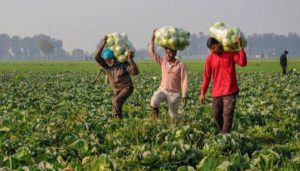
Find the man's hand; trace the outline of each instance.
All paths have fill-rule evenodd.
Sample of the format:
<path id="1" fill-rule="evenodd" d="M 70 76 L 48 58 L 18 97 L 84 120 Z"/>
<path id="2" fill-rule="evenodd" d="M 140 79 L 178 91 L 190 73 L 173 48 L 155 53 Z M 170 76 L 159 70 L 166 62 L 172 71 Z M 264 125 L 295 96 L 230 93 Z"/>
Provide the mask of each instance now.
<path id="1" fill-rule="evenodd" d="M 103 43 L 106 44 L 107 42 L 108 36 L 106 34 L 105 37 L 103 39 Z"/>
<path id="2" fill-rule="evenodd" d="M 187 97 L 183 97 L 182 99 L 183 107 L 184 109 L 186 106 L 188 97 L 187 99 Z"/>
<path id="3" fill-rule="evenodd" d="M 238 37 L 237 42 L 237 43 L 239 47 L 239 48 L 243 48 L 243 43 L 241 37 Z"/>
<path id="4" fill-rule="evenodd" d="M 154 42 L 155 38 L 155 33 L 157 29 L 156 27 L 153 31 L 151 40 Z"/>
<path id="5" fill-rule="evenodd" d="M 204 95 L 200 95 L 199 98 L 199 100 L 201 104 L 205 104 L 205 96 Z"/>
<path id="6" fill-rule="evenodd" d="M 133 60 L 134 56 L 134 51 L 130 50 L 128 50 L 128 60 L 131 61 Z"/>

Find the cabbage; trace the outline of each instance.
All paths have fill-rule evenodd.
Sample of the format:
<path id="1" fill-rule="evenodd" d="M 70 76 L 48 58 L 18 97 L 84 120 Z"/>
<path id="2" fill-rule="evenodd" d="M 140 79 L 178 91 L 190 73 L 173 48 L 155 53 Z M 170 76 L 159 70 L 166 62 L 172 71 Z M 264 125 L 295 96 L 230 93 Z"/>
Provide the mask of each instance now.
<path id="1" fill-rule="evenodd" d="M 215 22 L 213 25 L 213 27 L 217 29 L 221 27 L 224 27 L 226 25 L 222 22 Z"/>
<path id="2" fill-rule="evenodd" d="M 230 39 L 232 42 L 236 42 L 237 38 L 238 40 L 238 36 L 239 35 L 235 34 L 233 35 L 232 35 Z"/>
<path id="3" fill-rule="evenodd" d="M 168 40 L 168 44 L 173 47 L 177 46 L 178 40 L 178 39 L 174 37 Z"/>
<path id="4" fill-rule="evenodd" d="M 186 155 L 186 151 L 185 151 L 182 149 L 179 150 L 178 148 L 177 150 L 173 150 L 172 153 L 172 154 L 175 158 L 175 160 L 180 161 L 178 160 L 183 160 L 184 159 Z"/>
<path id="5" fill-rule="evenodd" d="M 234 33 L 235 34 L 239 34 L 241 32 L 239 28 L 235 27 L 232 28 L 232 29 Z"/>
<path id="6" fill-rule="evenodd" d="M 88 151 L 89 147 L 87 142 L 85 142 L 87 141 L 83 139 L 79 139 L 77 140 L 70 145 L 71 147 L 75 149 L 79 152 L 84 153 Z"/>
<path id="7" fill-rule="evenodd" d="M 233 44 L 233 43 L 230 39 L 226 38 L 222 40 L 223 47 L 224 46 L 228 46 L 231 47 L 229 46 Z"/>
<path id="8" fill-rule="evenodd" d="M 179 129 L 181 130 L 177 130 L 175 134 L 175 137 L 177 138 L 181 138 L 185 135 L 184 134 L 183 130 Z"/>
<path id="9" fill-rule="evenodd" d="M 126 33 L 111 33 L 107 35 L 108 37 L 106 45 L 106 48 L 108 48 L 114 52 L 115 57 L 117 60 L 117 61 L 122 63 L 127 61 L 128 57 L 128 50 L 135 51 L 135 49 L 131 42 L 128 39 L 128 37 Z"/>
<path id="10" fill-rule="evenodd" d="M 176 50 L 183 50 L 189 45 L 190 33 L 181 28 L 179 28 L 168 26 L 169 27 L 164 27 L 160 28 L 155 31 L 155 38 L 154 42 L 158 45 L 162 47 L 167 47 Z"/>
<path id="11" fill-rule="evenodd" d="M 113 162 L 106 154 L 102 154 L 101 156 L 97 157 L 98 156 L 87 158 L 85 157 L 82 161 L 82 165 L 84 165 L 84 169 L 83 170 L 103 171 L 116 170 L 116 168 Z"/>
<path id="12" fill-rule="evenodd" d="M 158 161 L 160 159 L 159 155 L 148 150 L 147 150 L 143 152 L 139 155 L 139 158 L 140 162 L 144 165 L 151 165 Z"/>
<path id="13" fill-rule="evenodd" d="M 232 48 L 228 46 L 223 46 L 223 50 L 226 51 L 231 51 Z"/>
<path id="14" fill-rule="evenodd" d="M 113 46 L 114 44 L 114 43 L 113 39 L 108 39 L 107 42 L 108 47 L 109 46 Z"/>
<path id="15" fill-rule="evenodd" d="M 124 55 L 121 55 L 117 57 L 117 60 L 122 63 L 126 61 L 127 61 L 128 57 Z"/>
<path id="16" fill-rule="evenodd" d="M 209 32 L 210 36 L 216 38 L 223 46 L 224 51 L 239 51 L 239 48 L 237 44 L 237 40 L 239 36 L 241 37 L 243 45 L 243 47 L 246 47 L 247 45 L 247 41 L 244 35 L 239 28 L 235 27 L 230 27 L 226 25 L 222 22 L 216 22 L 209 28 Z"/>
<path id="17" fill-rule="evenodd" d="M 181 166 L 177 168 L 177 171 L 195 171 L 195 169 L 191 166 Z"/>
<path id="18" fill-rule="evenodd" d="M 115 49 L 115 53 L 114 51 L 115 56 L 119 57 L 120 56 L 124 55 L 124 54 L 126 50 L 125 48 L 127 47 L 121 46 L 116 46 Z"/>
<path id="19" fill-rule="evenodd" d="M 24 159 L 25 158 L 30 156 L 30 150 L 26 147 L 21 147 L 17 149 L 15 155 L 16 158 L 20 160 Z"/>
<path id="20" fill-rule="evenodd" d="M 89 164 L 93 161 L 94 158 L 90 156 L 85 157 L 83 158 L 81 163 L 82 165 Z"/>

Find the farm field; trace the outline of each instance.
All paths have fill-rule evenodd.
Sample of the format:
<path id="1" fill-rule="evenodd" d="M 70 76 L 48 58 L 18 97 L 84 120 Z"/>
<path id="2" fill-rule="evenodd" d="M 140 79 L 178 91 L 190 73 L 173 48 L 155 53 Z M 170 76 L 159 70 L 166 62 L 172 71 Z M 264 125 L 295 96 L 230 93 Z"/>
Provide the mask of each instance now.
<path id="1" fill-rule="evenodd" d="M 220 135 L 212 117 L 210 92 L 207 96 L 207 105 L 200 105 L 198 101 L 199 87 L 202 81 L 202 73 L 204 62 L 199 60 L 185 61 L 189 70 L 189 99 L 186 109 L 179 108 L 180 118 L 175 121 L 171 121 L 167 113 L 167 105 L 163 104 L 160 108 L 163 116 L 160 120 L 152 120 L 150 106 L 150 99 L 160 82 L 160 69 L 153 61 L 137 61 L 141 74 L 133 78 L 135 90 L 133 94 L 127 101 L 123 107 L 125 117 L 122 121 L 111 117 L 111 100 L 112 92 L 110 86 L 104 83 L 104 75 L 100 76 L 100 80 L 93 82 L 98 70 L 94 61 L 82 62 L 52 61 L 48 62 L 36 61 L 0 61 L 0 169 L 5 170 L 63 170 L 70 168 L 77 170 L 189 170 L 300 170 L 300 60 L 290 59 L 288 65 L 288 75 L 282 76 L 278 60 L 250 60 L 246 68 L 237 67 L 240 91 L 235 112 L 233 130 L 230 134 Z"/>
<path id="2" fill-rule="evenodd" d="M 5 71 L 9 72 L 16 71 L 20 71 L 25 72 L 23 71 L 52 72 L 68 72 L 66 71 L 75 72 L 91 72 L 94 74 L 97 70 L 95 61 L 36 61 L 0 61 L 0 72 Z M 239 72 L 282 72 L 279 64 L 279 60 L 248 60 L 248 66 L 244 68 L 236 67 Z M 139 68 L 142 72 L 159 72 L 159 66 L 151 60 L 144 60 L 142 61 L 137 61 Z M 187 60 L 183 62 L 188 66 L 189 71 L 194 72 L 202 72 L 204 65 L 204 60 Z M 288 69 L 294 69 L 300 70 L 300 59 L 288 59 Z"/>

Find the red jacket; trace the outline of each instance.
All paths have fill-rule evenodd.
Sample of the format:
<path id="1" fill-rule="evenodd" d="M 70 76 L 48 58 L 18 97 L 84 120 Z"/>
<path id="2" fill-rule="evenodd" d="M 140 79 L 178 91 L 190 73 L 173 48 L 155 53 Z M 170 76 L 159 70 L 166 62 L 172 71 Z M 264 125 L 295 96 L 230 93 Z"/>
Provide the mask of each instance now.
<path id="1" fill-rule="evenodd" d="M 246 54 L 243 48 L 238 52 L 224 52 L 219 56 L 218 54 L 212 53 L 208 56 L 205 63 L 205 67 L 203 75 L 203 81 L 201 89 L 201 95 L 205 95 L 209 85 L 211 77 L 211 75 L 213 76 L 212 89 L 212 97 L 216 97 L 221 96 L 233 94 L 239 90 L 236 77 L 235 66 L 236 63 L 241 66 L 245 66 L 247 65 L 247 61 Z"/>

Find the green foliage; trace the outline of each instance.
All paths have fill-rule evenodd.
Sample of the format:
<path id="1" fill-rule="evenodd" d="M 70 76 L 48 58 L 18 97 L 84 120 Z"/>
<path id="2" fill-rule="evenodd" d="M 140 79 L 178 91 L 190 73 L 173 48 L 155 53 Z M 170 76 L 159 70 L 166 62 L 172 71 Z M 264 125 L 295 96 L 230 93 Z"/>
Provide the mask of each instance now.
<path id="1" fill-rule="evenodd" d="M 299 71 L 292 71 L 284 77 L 275 72 L 264 72 L 238 73 L 239 78 L 240 91 L 235 112 L 233 130 L 230 134 L 219 135 L 211 113 L 211 98 L 207 97 L 207 105 L 203 106 L 198 103 L 199 87 L 202 79 L 200 72 L 189 72 L 189 99 L 187 109 L 179 108 L 179 118 L 175 121 L 170 120 L 166 104 L 162 103 L 161 110 L 162 118 L 154 121 L 151 116 L 150 101 L 152 94 L 159 87 L 160 77 L 159 72 L 144 72 L 140 75 L 133 78 L 135 89 L 134 93 L 127 101 L 123 108 L 125 117 L 122 121 L 111 117 L 111 101 L 112 91 L 108 84 L 103 84 L 103 76 L 99 82 L 93 83 L 94 75 L 89 72 L 16 72 L 0 72 L 0 168 L 7 170 L 58 170 L 68 168 L 76 170 L 238 170 L 297 170 L 299 166 L 300 136 L 299 96 L 300 75 Z"/>
<path id="2" fill-rule="evenodd" d="M 0 61 L 0 71 L 13 72 L 49 72 L 53 73 L 62 72 L 77 72 L 81 73 L 84 72 L 88 72 L 96 76 L 98 69 L 95 61 L 66 61 L 60 60 L 62 61 Z M 281 73 L 281 68 L 279 64 L 279 60 L 260 60 L 248 59 L 247 67 L 240 68 L 239 66 L 235 68 L 240 72 L 275 72 Z M 160 68 L 149 56 L 148 60 L 137 60 L 136 62 L 141 72 L 160 72 Z M 198 72 L 199 77 L 204 68 L 204 60 L 185 60 L 183 55 L 182 59 L 188 68 L 189 72 Z M 288 70 L 295 69 L 299 71 L 300 69 L 300 60 L 296 58 L 288 60 Z"/>

